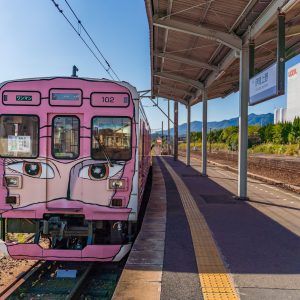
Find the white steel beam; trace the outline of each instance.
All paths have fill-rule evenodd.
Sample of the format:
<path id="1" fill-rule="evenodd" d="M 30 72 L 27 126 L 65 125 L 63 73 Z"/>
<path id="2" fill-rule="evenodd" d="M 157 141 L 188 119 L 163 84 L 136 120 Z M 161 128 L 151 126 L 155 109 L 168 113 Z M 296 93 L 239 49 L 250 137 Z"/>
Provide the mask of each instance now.
<path id="1" fill-rule="evenodd" d="M 191 105 L 193 105 L 199 102 L 198 99 L 199 99 L 202 94 L 203 96 L 203 90 L 197 90 L 193 95 L 191 101 Z"/>
<path id="2" fill-rule="evenodd" d="M 203 83 L 185 77 L 172 74 L 160 72 L 154 72 L 154 74 L 152 75 L 159 77 L 175 81 L 185 84 L 190 85 L 197 88 L 201 90 L 205 88 L 204 87 Z"/>
<path id="3" fill-rule="evenodd" d="M 271 2 L 264 11 L 258 18 L 251 26 L 250 32 L 251 36 L 253 39 L 261 34 L 269 25 L 273 23 L 276 18 L 278 13 L 278 9 L 282 8 L 282 7 L 290 1 L 286 0 L 273 0 L 275 1 L 271 1 Z M 249 39 L 249 33 L 248 33 L 243 36 L 243 43 L 247 43 Z M 296 1 L 292 1 L 290 2 L 294 2 Z"/>
<path id="4" fill-rule="evenodd" d="M 200 61 L 188 58 L 180 57 L 180 56 L 169 53 L 158 53 L 157 56 L 161 58 L 167 59 L 175 61 L 189 65 L 193 66 L 210 70 L 217 71 L 219 70 L 218 67 L 207 63 L 201 62 Z"/>
<path id="5" fill-rule="evenodd" d="M 153 21 L 153 25 L 155 26 L 180 32 L 196 36 L 219 42 L 231 48 L 236 50 L 240 50 L 242 46 L 242 41 L 237 35 L 230 33 L 213 29 L 209 26 L 199 25 L 198 26 L 186 23 L 179 21 L 164 19 L 160 19 L 154 16 Z"/>
<path id="6" fill-rule="evenodd" d="M 270 4 L 262 13 L 256 22 L 252 26 L 250 31 L 251 37 L 248 30 L 243 37 L 243 41 L 248 42 L 250 38 L 254 39 L 270 25 L 274 21 L 277 16 L 278 12 L 278 8 L 281 8 L 281 11 L 284 12 L 288 11 L 295 3 L 299 2 L 299 0 L 273 0 Z M 221 72 L 226 69 L 239 57 L 239 53 L 233 50 L 229 52 L 229 53 L 221 63 L 219 66 Z M 214 81 L 218 75 L 218 72 L 214 72 L 210 75 L 209 75 L 204 85 L 208 88 Z M 197 99 L 193 100 L 192 104 L 197 103 Z"/>
<path id="7" fill-rule="evenodd" d="M 169 31 L 167 30 L 165 30 L 164 41 L 163 48 L 163 52 L 167 51 L 166 50 L 168 39 L 168 35 Z M 168 4 L 167 15 L 170 15 L 172 11 L 173 4 L 173 0 L 168 0 Z M 163 72 L 164 66 L 164 58 L 162 58 L 161 67 L 160 71 Z M 159 92 L 159 89 L 158 90 Z"/>
<path id="8" fill-rule="evenodd" d="M 176 101 L 174 102 L 179 102 L 185 105 L 187 105 L 187 101 L 183 100 L 182 98 L 176 97 L 177 96 L 171 93 L 165 93 L 160 91 L 158 96 L 157 94 L 156 96 L 167 99 L 172 100 Z"/>
<path id="9" fill-rule="evenodd" d="M 163 85 L 161 85 L 163 84 L 159 85 L 159 89 L 163 91 L 165 91 L 172 92 L 176 94 L 179 93 L 184 94 L 189 96 L 193 96 L 193 93 L 186 91 L 182 89 L 172 87 Z"/>
<path id="10" fill-rule="evenodd" d="M 255 48 L 258 48 L 267 44 L 272 41 L 277 39 L 277 31 L 267 31 L 269 32 L 264 32 L 261 37 L 258 37 L 255 41 Z M 300 35 L 300 25 L 296 25 L 286 28 L 285 34 L 286 38 L 294 36 Z"/>

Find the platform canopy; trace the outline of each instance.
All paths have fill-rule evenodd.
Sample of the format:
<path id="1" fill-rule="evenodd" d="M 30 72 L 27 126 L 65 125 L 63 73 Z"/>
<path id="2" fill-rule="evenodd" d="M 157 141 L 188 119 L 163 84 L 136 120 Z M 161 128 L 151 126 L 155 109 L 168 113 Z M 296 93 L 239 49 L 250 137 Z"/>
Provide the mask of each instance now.
<path id="1" fill-rule="evenodd" d="M 145 0 L 149 23 L 150 32 L 152 86 L 152 96 L 165 98 L 179 101 L 185 104 L 196 104 L 202 100 L 203 89 L 207 90 L 207 100 L 219 97 L 224 97 L 239 89 L 239 55 L 243 44 L 248 43 L 250 38 L 254 39 L 256 47 L 255 54 L 255 68 L 258 72 L 276 61 L 277 41 L 276 37 L 278 8 L 286 15 L 286 59 L 300 53 L 300 5 L 299 0 L 248 0 Z"/>

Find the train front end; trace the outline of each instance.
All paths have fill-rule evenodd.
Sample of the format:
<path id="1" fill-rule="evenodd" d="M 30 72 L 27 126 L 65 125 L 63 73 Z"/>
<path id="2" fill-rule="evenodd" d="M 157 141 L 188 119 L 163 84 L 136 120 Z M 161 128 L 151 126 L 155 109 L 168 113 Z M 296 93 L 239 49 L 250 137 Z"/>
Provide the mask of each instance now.
<path id="1" fill-rule="evenodd" d="M 124 82 L 65 77 L 67 78 L 44 78 L 6 82 L 0 85 L 1 104 L 0 127 L 0 198 L 1 232 L 0 251 L 16 259 L 95 261 L 119 261 L 129 252 L 136 228 L 139 203 L 138 191 L 137 140 L 138 95 L 135 88 Z"/>

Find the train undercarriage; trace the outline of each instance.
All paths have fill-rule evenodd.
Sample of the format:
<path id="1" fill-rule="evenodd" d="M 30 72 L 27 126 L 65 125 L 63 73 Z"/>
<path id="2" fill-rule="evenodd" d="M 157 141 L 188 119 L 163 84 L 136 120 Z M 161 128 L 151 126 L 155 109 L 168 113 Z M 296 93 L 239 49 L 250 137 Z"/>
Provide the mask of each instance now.
<path id="1" fill-rule="evenodd" d="M 1 219 L 1 239 L 7 243 L 11 243 L 26 244 L 31 243 L 40 245 L 44 249 L 58 249 L 81 250 L 88 245 L 124 245 L 132 242 L 136 231 L 136 222 L 127 221 L 95 220 L 85 220 L 84 215 L 54 214 L 45 214 L 43 220 L 18 218 L 20 219 Z"/>

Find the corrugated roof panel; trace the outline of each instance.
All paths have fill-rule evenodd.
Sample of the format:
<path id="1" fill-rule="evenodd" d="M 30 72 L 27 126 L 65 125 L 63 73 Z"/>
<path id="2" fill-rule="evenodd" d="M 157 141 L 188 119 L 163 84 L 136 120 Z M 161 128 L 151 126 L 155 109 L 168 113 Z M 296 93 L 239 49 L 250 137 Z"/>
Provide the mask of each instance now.
<path id="1" fill-rule="evenodd" d="M 190 64 L 168 59 L 164 59 L 157 57 L 153 58 L 152 81 L 153 95 L 172 93 L 177 97 L 189 98 L 184 96 L 184 91 L 195 93 L 198 89 L 189 84 L 184 84 L 177 81 L 156 77 L 153 73 L 161 71 L 188 79 L 205 83 L 212 74 L 220 74 L 215 81 L 210 80 L 210 85 L 208 89 L 208 97 L 223 97 L 232 91 L 237 91 L 239 79 L 239 59 L 233 55 L 232 49 L 225 45 L 207 38 L 199 37 L 183 32 L 161 28 L 152 27 L 152 7 L 154 7 L 154 13 L 161 17 L 165 16 L 171 12 L 170 16 L 164 19 L 176 20 L 188 24 L 208 26 L 226 32 L 232 30 L 239 35 L 243 35 L 269 4 L 279 0 L 233 0 L 229 1 L 223 0 L 206 1 L 192 0 L 145 0 L 147 5 L 147 11 L 150 24 L 150 29 L 154 31 L 151 40 L 151 57 L 156 53 L 171 53 L 185 59 L 191 59 L 217 66 L 226 61 L 227 57 L 231 57 L 230 62 L 221 73 L 194 66 Z M 272 63 L 276 57 L 276 39 L 274 39 L 274 31 L 276 34 L 276 18 L 271 25 L 262 32 L 256 42 L 265 43 L 256 50 L 256 69 L 258 70 Z M 298 26 L 299 30 L 295 27 L 293 33 L 299 33 L 286 39 L 287 54 L 288 58 L 300 52 L 300 1 L 296 1 L 293 9 L 286 14 L 286 23 L 288 27 L 294 26 Z M 166 32 L 168 32 L 168 37 L 166 40 Z"/>

